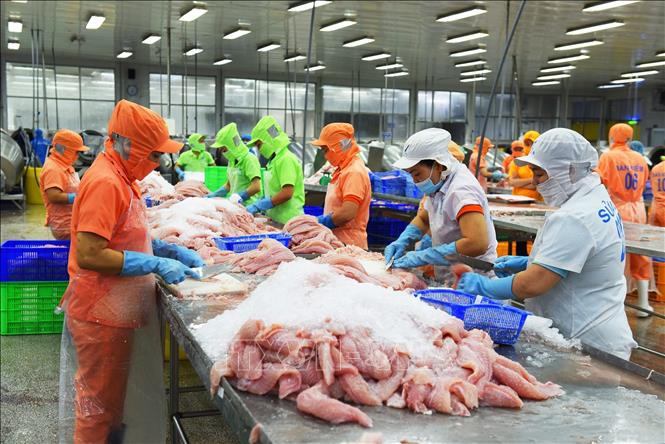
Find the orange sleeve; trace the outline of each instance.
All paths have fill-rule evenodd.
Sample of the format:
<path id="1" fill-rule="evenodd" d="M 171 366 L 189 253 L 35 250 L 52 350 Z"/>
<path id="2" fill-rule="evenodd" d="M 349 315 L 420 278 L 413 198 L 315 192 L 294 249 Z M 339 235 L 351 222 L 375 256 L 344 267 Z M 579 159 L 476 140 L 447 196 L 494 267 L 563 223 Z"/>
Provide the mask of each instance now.
<path id="1" fill-rule="evenodd" d="M 40 183 L 44 191 L 45 191 L 51 188 L 57 188 L 63 191 L 67 184 L 68 180 L 66 176 L 65 172 L 61 171 L 56 168 L 49 168 L 51 167 L 43 169 L 40 175 Z"/>
<path id="2" fill-rule="evenodd" d="M 605 154 L 601 155 L 598 163 L 597 170 L 603 182 L 606 183 L 609 181 L 610 167 L 611 162 L 607 153 L 603 153 Z"/>
<path id="3" fill-rule="evenodd" d="M 456 219 L 459 220 L 459 218 L 465 214 L 475 212 L 479 213 L 484 214 L 484 211 L 481 205 L 473 204 L 469 204 L 471 205 L 466 205 L 460 209 L 460 210 L 456 216 Z"/>
<path id="4" fill-rule="evenodd" d="M 340 177 L 340 185 L 342 197 L 342 201 L 351 201 L 360 204 L 364 201 L 370 190 L 369 176 L 364 172 L 352 170 Z"/>
<path id="5" fill-rule="evenodd" d="M 79 232 L 90 232 L 98 235 L 108 240 L 111 239 L 114 229 L 119 219 L 129 208 L 130 198 L 127 186 L 109 178 L 105 177 L 88 184 L 88 186 L 81 192 L 77 198 L 78 209 L 76 231 Z"/>

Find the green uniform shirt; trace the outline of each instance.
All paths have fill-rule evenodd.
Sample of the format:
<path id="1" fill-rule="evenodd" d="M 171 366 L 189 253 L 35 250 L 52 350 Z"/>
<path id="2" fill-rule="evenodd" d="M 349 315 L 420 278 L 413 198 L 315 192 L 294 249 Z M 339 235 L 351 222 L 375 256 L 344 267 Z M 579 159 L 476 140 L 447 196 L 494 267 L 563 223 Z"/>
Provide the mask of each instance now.
<path id="1" fill-rule="evenodd" d="M 206 167 L 215 165 L 214 159 L 210 153 L 206 151 L 201 152 L 198 157 L 195 154 L 192 149 L 181 154 L 177 160 L 177 164 L 186 172 L 204 172 Z"/>
<path id="2" fill-rule="evenodd" d="M 229 163 L 227 170 L 227 175 L 230 187 L 229 195 L 236 193 L 240 193 L 247 190 L 251 182 L 255 178 L 261 178 L 261 173 L 259 160 L 253 153 L 248 153 L 239 161 L 235 160 Z M 252 196 L 244 202 L 245 205 L 250 204 L 259 199 L 262 195 L 261 191 Z"/>
<path id="3" fill-rule="evenodd" d="M 294 189 L 292 198 L 285 202 L 267 211 L 267 216 L 280 223 L 284 224 L 294 217 L 304 214 L 303 209 L 305 199 L 304 184 L 304 180 L 301 163 L 296 156 L 287 149 L 284 149 L 267 164 L 267 180 L 268 196 L 272 197 L 280 191 L 285 185 L 292 185 Z"/>

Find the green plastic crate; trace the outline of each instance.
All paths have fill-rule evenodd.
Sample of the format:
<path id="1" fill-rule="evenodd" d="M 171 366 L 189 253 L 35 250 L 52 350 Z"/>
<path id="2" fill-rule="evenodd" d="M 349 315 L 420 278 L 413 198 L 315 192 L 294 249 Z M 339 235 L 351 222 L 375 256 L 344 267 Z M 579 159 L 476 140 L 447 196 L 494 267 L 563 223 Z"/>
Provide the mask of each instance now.
<path id="1" fill-rule="evenodd" d="M 205 184 L 208 189 L 212 191 L 216 191 L 218 189 L 222 186 L 226 184 L 227 180 L 227 167 L 223 166 L 212 166 L 205 168 Z"/>
<path id="2" fill-rule="evenodd" d="M 62 333 L 64 315 L 53 313 L 68 285 L 68 282 L 1 282 L 0 287 L 0 335 L 40 334 L 57 333 Z"/>

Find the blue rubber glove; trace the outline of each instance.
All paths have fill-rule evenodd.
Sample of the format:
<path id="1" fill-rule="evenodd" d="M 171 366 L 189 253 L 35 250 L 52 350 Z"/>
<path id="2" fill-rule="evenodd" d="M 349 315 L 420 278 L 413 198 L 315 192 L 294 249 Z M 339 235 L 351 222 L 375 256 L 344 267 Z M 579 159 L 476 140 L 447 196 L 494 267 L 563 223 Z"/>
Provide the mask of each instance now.
<path id="1" fill-rule="evenodd" d="M 488 277 L 471 272 L 463 274 L 456 289 L 472 295 L 480 295 L 500 300 L 511 299 L 515 298 L 512 287 L 514 276 L 512 276 L 496 279 L 489 279 Z"/>
<path id="2" fill-rule="evenodd" d="M 189 276 L 197 279 L 200 277 L 198 273 L 177 260 L 159 257 L 143 253 L 125 250 L 124 253 L 123 267 L 120 276 L 129 277 L 146 275 L 150 273 L 155 273 L 162 277 L 167 284 L 176 284 L 181 282 Z"/>
<path id="3" fill-rule="evenodd" d="M 415 249 L 418 251 L 424 250 L 432 247 L 432 241 L 431 236 L 427 234 L 421 239 L 419 244 L 417 248 Z"/>
<path id="4" fill-rule="evenodd" d="M 228 190 L 223 186 L 218 189 L 217 190 L 206 195 L 207 198 L 220 197 L 224 197 L 228 194 Z"/>
<path id="5" fill-rule="evenodd" d="M 409 224 L 399 237 L 385 248 L 384 253 L 386 264 L 393 258 L 397 259 L 401 257 L 410 243 L 420 240 L 423 236 L 423 232 L 416 226 L 412 224 Z"/>
<path id="6" fill-rule="evenodd" d="M 528 263 L 528 257 L 524 256 L 504 256 L 497 258 L 494 264 L 494 270 L 497 276 L 501 278 L 509 276 L 522 271 L 526 270 Z"/>
<path id="7" fill-rule="evenodd" d="M 177 260 L 190 267 L 200 267 L 205 266 L 205 264 L 201 257 L 194 251 L 184 247 L 156 239 L 152 241 L 153 254 L 156 256 L 173 259 Z"/>
<path id="8" fill-rule="evenodd" d="M 75 199 L 76 195 L 75 193 L 68 193 L 67 198 L 68 196 L 68 202 L 69 204 L 73 204 Z"/>
<path id="9" fill-rule="evenodd" d="M 491 180 L 495 182 L 499 182 L 500 181 L 504 178 L 504 174 L 500 171 L 497 170 L 492 173 Z"/>
<path id="10" fill-rule="evenodd" d="M 250 197 L 247 191 L 248 190 L 245 190 L 237 194 L 241 197 L 241 198 L 243 202 L 249 199 Z"/>
<path id="11" fill-rule="evenodd" d="M 260 211 L 265 211 L 274 208 L 270 197 L 266 197 L 260 200 L 259 200 L 252 204 L 247 207 L 247 211 L 251 213 L 251 214 L 255 214 Z"/>
<path id="12" fill-rule="evenodd" d="M 332 214 L 331 212 L 330 214 L 326 215 L 322 215 L 318 216 L 318 223 L 327 227 L 331 229 L 337 228 L 333 221 Z"/>
<path id="13" fill-rule="evenodd" d="M 451 243 L 429 248 L 424 250 L 410 252 L 395 261 L 393 266 L 396 268 L 413 268 L 426 265 L 448 266 L 450 264 L 446 256 L 457 253 L 455 242 L 451 242 Z"/>
<path id="14" fill-rule="evenodd" d="M 175 171 L 177 175 L 179 180 L 182 181 L 185 179 L 185 174 L 183 170 L 176 166 L 175 169 Z"/>

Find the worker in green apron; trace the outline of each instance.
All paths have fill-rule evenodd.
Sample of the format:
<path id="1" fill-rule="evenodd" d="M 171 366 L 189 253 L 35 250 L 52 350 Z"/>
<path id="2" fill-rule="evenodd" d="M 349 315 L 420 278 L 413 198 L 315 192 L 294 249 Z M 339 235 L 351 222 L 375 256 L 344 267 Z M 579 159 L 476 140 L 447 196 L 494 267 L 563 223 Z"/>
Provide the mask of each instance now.
<path id="1" fill-rule="evenodd" d="M 220 149 L 224 157 L 228 160 L 227 177 L 227 183 L 215 191 L 207 195 L 207 197 L 225 197 L 230 194 L 229 200 L 247 205 L 254 203 L 261 195 L 261 176 L 259 159 L 251 153 L 242 141 L 237 129 L 236 123 L 230 123 L 217 132 L 215 141 L 211 147 Z"/>
<path id="2" fill-rule="evenodd" d="M 215 165 L 214 159 L 210 153 L 206 151 L 205 142 L 205 136 L 198 133 L 193 133 L 188 139 L 188 145 L 190 146 L 190 150 L 182 153 L 179 157 L 176 163 L 175 168 L 179 180 L 185 180 L 185 171 L 190 172 L 204 172 L 206 167 Z"/>
<path id="3" fill-rule="evenodd" d="M 248 206 L 247 210 L 253 214 L 262 211 L 273 220 L 283 224 L 295 217 L 303 214 L 304 198 L 304 181 L 301 163 L 295 155 L 287 149 L 290 141 L 287 135 L 272 116 L 266 116 L 261 119 L 251 132 L 252 139 L 247 145 L 257 147 L 261 155 L 268 160 L 265 178 L 267 185 L 267 197 L 263 198 Z"/>

